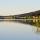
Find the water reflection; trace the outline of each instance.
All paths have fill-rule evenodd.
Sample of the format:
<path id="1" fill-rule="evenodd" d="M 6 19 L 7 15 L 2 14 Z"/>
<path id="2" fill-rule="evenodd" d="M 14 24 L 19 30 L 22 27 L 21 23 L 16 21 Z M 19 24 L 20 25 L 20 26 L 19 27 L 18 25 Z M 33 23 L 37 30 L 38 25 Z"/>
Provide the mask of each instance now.
<path id="1" fill-rule="evenodd" d="M 32 28 L 33 26 L 25 24 L 17 23 L 19 22 L 13 22 L 4 21 L 0 22 L 0 40 L 40 40 L 40 33 L 39 35 L 32 31 L 33 29 Z"/>

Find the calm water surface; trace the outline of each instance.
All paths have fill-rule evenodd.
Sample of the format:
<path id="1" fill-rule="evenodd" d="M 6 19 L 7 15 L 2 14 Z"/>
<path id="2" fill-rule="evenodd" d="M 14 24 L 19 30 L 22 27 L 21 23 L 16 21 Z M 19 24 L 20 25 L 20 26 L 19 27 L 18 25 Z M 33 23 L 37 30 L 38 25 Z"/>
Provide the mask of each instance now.
<path id="1" fill-rule="evenodd" d="M 19 23 L 11 22 L 0 22 L 0 40 L 40 40 L 40 34 L 38 34 L 32 31 L 34 29 L 32 27 L 34 26 L 32 26 Z"/>

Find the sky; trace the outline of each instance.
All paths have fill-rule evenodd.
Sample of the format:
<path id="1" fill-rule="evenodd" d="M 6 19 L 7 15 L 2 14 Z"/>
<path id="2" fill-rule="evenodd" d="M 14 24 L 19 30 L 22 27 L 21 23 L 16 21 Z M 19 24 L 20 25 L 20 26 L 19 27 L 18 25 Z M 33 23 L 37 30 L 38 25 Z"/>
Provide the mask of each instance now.
<path id="1" fill-rule="evenodd" d="M 0 15 L 16 15 L 25 13 L 34 11 L 39 10 L 40 10 L 40 0 L 0 0 Z"/>

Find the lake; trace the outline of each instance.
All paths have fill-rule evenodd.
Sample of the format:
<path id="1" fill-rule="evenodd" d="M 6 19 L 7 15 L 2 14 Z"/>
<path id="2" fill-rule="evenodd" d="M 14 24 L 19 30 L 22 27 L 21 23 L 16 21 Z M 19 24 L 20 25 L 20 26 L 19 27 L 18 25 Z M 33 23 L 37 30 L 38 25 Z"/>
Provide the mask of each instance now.
<path id="1" fill-rule="evenodd" d="M 25 24 L 15 22 L 11 22 L 4 21 L 0 22 L 0 40 L 40 40 L 40 33 L 34 32 L 35 28 L 34 30 L 33 26 Z"/>

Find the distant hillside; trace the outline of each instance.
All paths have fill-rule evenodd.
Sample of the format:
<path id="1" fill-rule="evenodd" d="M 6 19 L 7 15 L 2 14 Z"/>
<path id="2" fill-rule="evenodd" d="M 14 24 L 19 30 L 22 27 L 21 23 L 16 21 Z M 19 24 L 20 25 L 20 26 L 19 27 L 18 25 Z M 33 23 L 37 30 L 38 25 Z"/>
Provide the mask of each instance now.
<path id="1" fill-rule="evenodd" d="M 20 16 L 18 17 L 22 16 L 20 17 L 25 16 L 31 16 L 35 15 L 33 16 L 40 15 L 40 10 L 32 12 L 21 14 L 15 16 Z"/>

